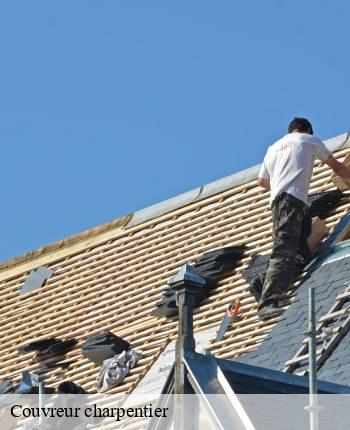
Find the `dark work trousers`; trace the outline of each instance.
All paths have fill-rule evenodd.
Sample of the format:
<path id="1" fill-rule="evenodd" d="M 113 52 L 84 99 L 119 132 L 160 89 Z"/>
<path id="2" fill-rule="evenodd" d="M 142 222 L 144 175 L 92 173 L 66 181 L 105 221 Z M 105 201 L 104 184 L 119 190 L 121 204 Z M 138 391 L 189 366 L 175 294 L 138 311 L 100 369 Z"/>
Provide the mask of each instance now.
<path id="1" fill-rule="evenodd" d="M 311 220 L 307 215 L 308 207 L 304 202 L 284 192 L 274 200 L 272 207 L 273 235 L 273 245 L 271 254 L 259 304 L 259 309 L 271 303 L 276 304 L 281 297 L 287 290 L 296 275 L 300 273 L 303 267 L 311 258 L 311 254 L 307 242 L 307 238 L 311 232 Z"/>

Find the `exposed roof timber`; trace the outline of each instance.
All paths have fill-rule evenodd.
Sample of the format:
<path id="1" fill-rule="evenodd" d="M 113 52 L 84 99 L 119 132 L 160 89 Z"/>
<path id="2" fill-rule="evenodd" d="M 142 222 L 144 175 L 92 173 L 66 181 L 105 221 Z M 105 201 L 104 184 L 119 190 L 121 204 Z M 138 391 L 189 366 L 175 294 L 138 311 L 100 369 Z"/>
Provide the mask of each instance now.
<path id="1" fill-rule="evenodd" d="M 140 210 L 130 215 L 120 217 L 112 221 L 92 229 L 85 231 L 63 240 L 48 245 L 20 256 L 10 259 L 0 264 L 0 281 L 4 280 L 30 270 L 40 265 L 45 265 L 58 260 L 72 254 L 80 252 L 84 249 L 100 244 L 117 237 L 126 230 L 159 217 L 167 215 L 171 212 L 230 189 L 250 182 L 256 179 L 259 171 L 260 165 L 256 165 L 213 182 L 159 203 Z M 338 150 L 350 147 L 350 131 L 324 141 L 330 151 L 334 152 Z"/>

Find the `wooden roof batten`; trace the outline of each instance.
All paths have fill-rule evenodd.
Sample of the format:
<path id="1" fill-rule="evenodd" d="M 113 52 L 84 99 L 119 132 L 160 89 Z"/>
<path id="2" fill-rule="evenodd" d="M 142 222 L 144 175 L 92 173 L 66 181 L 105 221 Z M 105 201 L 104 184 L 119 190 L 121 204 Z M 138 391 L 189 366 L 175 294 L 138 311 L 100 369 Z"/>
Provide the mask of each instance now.
<path id="1" fill-rule="evenodd" d="M 104 225 L 0 264 L 0 283 L 2 290 L 0 337 L 0 380 L 9 375 L 17 379 L 23 370 L 35 370 L 38 366 L 31 354 L 17 355 L 17 348 L 32 340 L 50 335 L 62 338 L 76 337 L 79 343 L 66 357 L 74 362 L 65 372 L 65 379 L 71 379 L 88 390 L 93 390 L 98 369 L 81 355 L 80 346 L 87 336 L 109 329 L 116 334 L 122 333 L 135 349 L 142 351 L 143 359 L 119 387 L 111 392 L 130 392 L 150 368 L 170 340 L 176 338 L 177 328 L 176 319 L 157 318 L 148 315 L 163 292 L 165 281 L 185 264 L 209 249 L 240 243 L 248 244 L 247 253 L 233 275 L 219 283 L 212 296 L 194 311 L 194 332 L 219 325 L 224 310 L 234 297 L 241 297 L 243 320 L 231 327 L 218 345 L 213 344 L 210 349 L 216 356 L 228 358 L 256 348 L 263 341 L 275 322 L 262 323 L 257 319 L 254 301 L 246 290 L 246 285 L 241 273 L 252 253 L 269 251 L 271 245 L 268 194 L 256 186 L 255 182 L 260 166 L 255 166 L 161 203 L 118 219 Z M 22 296 L 18 294 L 29 272 L 43 264 L 56 272 L 41 289 Z M 312 191 L 329 189 L 334 186 L 329 180 L 329 168 L 317 163 L 312 184 Z M 340 158 L 347 154 L 350 146 L 349 132 L 324 142 Z M 350 204 L 347 200 L 326 218 L 327 227 L 332 227 L 349 208 Z M 46 383 L 56 385 L 63 371 L 54 369 L 48 374 Z"/>

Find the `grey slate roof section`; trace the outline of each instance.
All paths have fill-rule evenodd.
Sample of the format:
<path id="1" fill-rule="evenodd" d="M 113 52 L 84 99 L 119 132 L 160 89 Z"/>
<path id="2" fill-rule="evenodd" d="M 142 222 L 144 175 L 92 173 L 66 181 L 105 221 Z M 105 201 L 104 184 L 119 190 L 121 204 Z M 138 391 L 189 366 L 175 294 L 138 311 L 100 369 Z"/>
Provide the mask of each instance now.
<path id="1" fill-rule="evenodd" d="M 130 228 L 142 223 L 156 218 L 166 214 L 172 211 L 222 192 L 234 187 L 247 183 L 257 178 L 260 168 L 260 164 L 228 176 L 190 191 L 138 211 L 134 212 L 131 219 L 124 227 L 125 229 Z M 350 131 L 324 141 L 327 147 L 331 152 L 350 147 Z"/>
<path id="2" fill-rule="evenodd" d="M 350 359 L 349 355 L 350 335 L 350 330 L 344 337 L 341 341 L 337 347 L 318 372 L 320 376 L 323 380 L 332 380 L 332 382 L 350 386 Z"/>
<path id="3" fill-rule="evenodd" d="M 298 289 L 294 300 L 265 340 L 258 349 L 235 359 L 240 362 L 282 371 L 285 366 L 286 361 L 292 359 L 300 348 L 305 337 L 304 333 L 307 329 L 308 317 L 308 289 L 310 285 L 316 288 L 316 316 L 317 320 L 328 312 L 335 302 L 337 294 L 344 290 L 346 281 L 350 281 L 350 246 L 349 255 L 339 260 L 327 263 L 327 257 L 322 263 Z M 318 372 L 318 379 L 339 383 L 350 386 L 350 370 L 349 347 L 350 334 L 348 332 Z"/>

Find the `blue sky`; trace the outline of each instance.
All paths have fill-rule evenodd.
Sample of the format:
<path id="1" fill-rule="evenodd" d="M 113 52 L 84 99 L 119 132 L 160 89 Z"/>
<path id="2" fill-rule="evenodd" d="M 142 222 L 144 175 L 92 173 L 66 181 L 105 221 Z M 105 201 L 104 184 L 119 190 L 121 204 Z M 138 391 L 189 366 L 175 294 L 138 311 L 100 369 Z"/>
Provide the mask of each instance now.
<path id="1" fill-rule="evenodd" d="M 325 139 L 349 130 L 349 72 L 350 68 L 348 19 L 350 4 L 347 0 L 294 0 L 214 1 L 198 0 L 154 1 L 82 0 L 66 1 L 15 0 L 0 2 L 0 130 L 2 195 L 0 261 L 66 237 L 212 181 L 260 162 L 268 145 L 283 134 L 291 117 L 301 114 L 311 119 L 316 134 Z"/>

